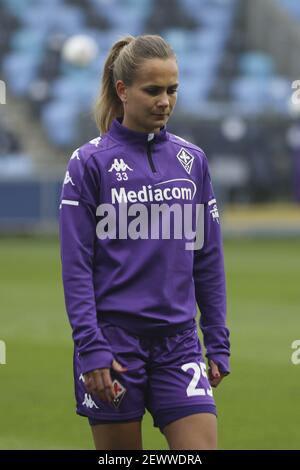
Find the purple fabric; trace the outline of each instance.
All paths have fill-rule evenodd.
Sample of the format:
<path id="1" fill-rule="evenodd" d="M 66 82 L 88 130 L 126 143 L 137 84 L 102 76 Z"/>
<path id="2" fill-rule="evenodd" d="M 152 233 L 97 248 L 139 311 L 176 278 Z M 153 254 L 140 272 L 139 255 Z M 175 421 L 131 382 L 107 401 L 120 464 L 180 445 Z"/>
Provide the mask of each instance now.
<path id="1" fill-rule="evenodd" d="M 225 280 L 221 232 L 214 195 L 210 179 L 206 157 L 200 148 L 170 133 L 164 128 L 151 140 L 151 150 L 149 150 L 149 135 L 127 129 L 118 120 L 114 120 L 108 133 L 85 144 L 74 152 L 69 162 L 61 196 L 60 231 L 62 270 L 66 307 L 82 372 L 86 372 L 97 368 L 110 367 L 115 353 L 97 325 L 98 319 L 105 318 L 137 334 L 144 334 L 151 330 L 163 331 L 166 336 L 175 327 L 196 318 L 198 304 L 201 314 L 200 324 L 203 334 L 208 358 L 217 360 L 222 372 L 229 372 L 229 332 L 226 326 L 226 303 Z M 115 194 L 127 194 L 131 202 L 135 200 L 136 194 L 143 189 L 144 195 L 149 187 L 153 189 L 165 188 L 163 204 L 192 204 L 194 213 L 196 204 L 204 203 L 205 207 L 205 240 L 202 250 L 193 251 L 185 249 L 186 239 L 141 239 L 99 239 L 95 228 L 101 219 L 96 213 L 99 204 L 114 202 L 114 206 L 119 209 Z M 190 168 L 185 167 L 177 156 L 186 152 L 193 158 Z M 189 202 L 182 197 L 168 199 L 172 190 L 180 194 L 194 194 Z M 144 203 L 149 209 L 152 204 L 151 195 L 147 195 L 148 201 Z M 121 158 L 126 170 L 122 171 Z"/>
<path id="2" fill-rule="evenodd" d="M 174 409 L 169 409 L 161 410 L 154 418 L 154 427 L 159 427 L 161 432 L 163 432 L 164 427 L 169 424 L 177 420 L 194 414 L 201 413 L 209 413 L 213 414 L 217 416 L 216 406 L 212 405 L 196 405 L 192 406 L 181 407 Z M 111 421 L 98 419 L 88 418 L 89 423 L 92 427 L 100 424 L 112 424 Z M 141 421 L 142 417 L 138 417 L 128 420 L 120 421 L 118 422 L 124 423 L 136 421 Z"/>
<path id="3" fill-rule="evenodd" d="M 102 401 L 98 396 L 90 395 L 86 392 L 81 364 L 75 350 L 74 359 L 74 374 L 75 392 L 77 405 L 76 410 L 79 415 L 104 422 L 122 422 L 142 419 L 146 408 L 154 418 L 154 424 L 161 427 L 167 424 L 168 417 L 173 420 L 192 413 L 202 407 L 208 412 L 214 412 L 215 406 L 212 389 L 209 384 L 195 322 L 193 327 L 171 336 L 154 338 L 139 337 L 130 333 L 122 328 L 112 325 L 107 322 L 101 322 L 99 326 L 104 336 L 113 349 L 117 361 L 127 368 L 127 372 L 120 374 L 110 369 L 111 378 L 118 392 L 116 402 L 112 404 Z"/>
<path id="4" fill-rule="evenodd" d="M 159 427 L 161 432 L 163 432 L 164 427 L 169 424 L 177 420 L 194 414 L 203 413 L 209 413 L 213 414 L 217 416 L 216 405 L 193 405 L 195 406 L 178 407 L 180 408 L 160 410 L 154 418 L 154 426 Z"/>
<path id="5" fill-rule="evenodd" d="M 92 426 L 94 426 L 102 424 L 112 424 L 112 422 L 108 420 L 104 420 L 98 419 L 88 418 L 89 424 Z M 118 421 L 121 423 L 126 423 L 130 422 L 141 421 L 142 419 L 141 417 L 137 417 L 137 418 L 130 419 L 122 421 Z"/>

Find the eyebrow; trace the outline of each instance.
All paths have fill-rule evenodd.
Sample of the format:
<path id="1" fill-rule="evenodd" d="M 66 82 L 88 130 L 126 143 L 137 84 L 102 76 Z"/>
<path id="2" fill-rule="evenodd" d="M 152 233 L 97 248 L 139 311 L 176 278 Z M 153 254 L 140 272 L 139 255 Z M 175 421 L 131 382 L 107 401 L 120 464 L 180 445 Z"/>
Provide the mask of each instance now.
<path id="1" fill-rule="evenodd" d="M 154 84 L 147 84 L 149 85 L 144 85 L 143 88 L 150 88 L 163 89 L 166 87 L 156 85 Z M 172 84 L 167 87 L 168 88 L 174 88 L 179 86 L 179 83 L 174 83 L 176 84 Z"/>

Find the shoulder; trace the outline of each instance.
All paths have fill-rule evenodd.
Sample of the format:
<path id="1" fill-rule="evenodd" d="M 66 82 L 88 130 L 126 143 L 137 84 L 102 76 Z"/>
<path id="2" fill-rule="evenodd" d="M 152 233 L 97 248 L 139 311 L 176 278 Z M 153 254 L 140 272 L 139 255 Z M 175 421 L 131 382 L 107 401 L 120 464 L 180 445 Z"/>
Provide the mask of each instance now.
<path id="1" fill-rule="evenodd" d="M 79 147 L 74 150 L 70 156 L 68 165 L 68 169 L 74 169 L 77 173 L 78 171 L 81 175 L 88 169 L 98 168 L 97 162 L 99 163 L 103 157 L 111 148 L 117 145 L 109 139 L 108 139 L 106 134 L 103 136 L 100 135 L 87 142 L 83 144 Z"/>
<path id="2" fill-rule="evenodd" d="M 202 148 L 174 134 L 169 133 L 169 142 L 174 145 L 176 154 L 178 158 L 188 164 L 192 165 L 199 176 L 204 177 L 208 171 L 208 162 L 206 154 Z"/>
<path id="3" fill-rule="evenodd" d="M 94 175 L 93 179 L 97 179 L 97 166 L 95 165 L 94 154 L 98 152 L 101 147 L 102 137 L 98 136 L 90 141 L 85 143 L 79 147 L 73 150 L 68 161 L 64 181 L 64 186 L 72 186 L 74 190 L 78 190 L 80 192 L 84 180 L 90 175 Z"/>
<path id="4" fill-rule="evenodd" d="M 183 138 L 171 133 L 167 133 L 169 134 L 169 140 L 172 144 L 178 148 L 179 153 L 181 149 L 185 149 L 187 152 L 191 154 L 201 161 L 202 163 L 206 164 L 207 157 L 203 149 L 200 147 L 188 141 Z"/>
<path id="5" fill-rule="evenodd" d="M 175 148 L 176 155 L 180 159 L 184 159 L 184 161 L 193 161 L 196 166 L 201 173 L 206 173 L 208 166 L 207 158 L 205 153 L 203 149 L 197 145 L 176 135 L 169 132 L 169 141 Z"/>
<path id="6" fill-rule="evenodd" d="M 107 158 L 111 155 L 110 150 L 117 146 L 116 142 L 109 138 L 109 134 L 104 134 L 103 136 L 99 135 L 74 150 L 71 154 L 68 162 L 64 181 L 64 185 L 73 186 L 73 189 L 82 190 L 83 186 L 87 185 L 92 186 L 99 186 L 101 179 L 101 166 L 105 164 Z"/>
<path id="7" fill-rule="evenodd" d="M 82 161 L 84 165 L 94 156 L 109 149 L 115 145 L 108 137 L 106 133 L 102 136 L 100 135 L 83 144 L 77 149 L 76 149 L 71 157 L 71 159 L 77 157 L 74 157 L 74 153 L 77 152 L 81 155 Z"/>

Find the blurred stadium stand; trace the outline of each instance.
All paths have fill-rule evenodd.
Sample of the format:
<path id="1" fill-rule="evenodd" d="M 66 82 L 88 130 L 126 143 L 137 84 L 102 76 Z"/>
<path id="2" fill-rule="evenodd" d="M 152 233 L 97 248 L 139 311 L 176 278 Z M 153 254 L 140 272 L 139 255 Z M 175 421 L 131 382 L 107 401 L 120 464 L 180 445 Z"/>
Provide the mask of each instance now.
<path id="1" fill-rule="evenodd" d="M 300 2 L 296 0 L 199 0 L 50 0 L 2 0 L 0 8 L 0 79 L 5 81 L 10 99 L 1 109 L 10 116 L 7 122 L 0 122 L 0 193 L 6 198 L 8 206 L 0 209 L 0 227 L 43 221 L 55 223 L 57 214 L 56 203 L 65 165 L 74 148 L 97 136 L 98 132 L 92 120 L 91 108 L 99 89 L 101 69 L 107 53 L 113 42 L 124 34 L 160 33 L 172 46 L 177 54 L 180 70 L 180 85 L 177 108 L 168 126 L 169 130 L 196 143 L 206 151 L 209 159 L 216 192 L 224 203 L 238 203 L 245 204 L 278 201 L 300 201 L 300 141 L 298 129 L 299 110 L 291 107 L 292 81 L 300 77 L 300 64 L 297 57 L 300 44 Z M 101 53 L 89 66 L 82 68 L 65 63 L 60 55 L 65 39 L 75 34 L 87 34 L 96 39 Z M 16 194 L 25 204 L 18 217 L 9 194 Z M 43 201 L 38 207 L 32 203 L 37 197 Z M 47 184 L 50 166 L 52 176 Z M 52 198 L 48 205 L 45 201 L 48 197 Z M 14 119 L 20 123 L 14 127 Z M 24 207 L 33 207 L 31 212 Z"/>

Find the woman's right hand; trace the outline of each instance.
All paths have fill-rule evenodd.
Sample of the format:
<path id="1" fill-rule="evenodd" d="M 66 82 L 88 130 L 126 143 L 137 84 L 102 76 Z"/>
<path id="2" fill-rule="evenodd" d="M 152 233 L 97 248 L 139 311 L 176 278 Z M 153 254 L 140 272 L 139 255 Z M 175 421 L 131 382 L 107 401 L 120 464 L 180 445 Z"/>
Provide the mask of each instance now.
<path id="1" fill-rule="evenodd" d="M 83 375 L 85 387 L 88 393 L 96 395 L 103 401 L 111 403 L 115 397 L 109 368 L 103 368 L 101 369 L 96 369 L 87 373 Z M 116 372 L 123 373 L 127 371 L 127 368 L 124 367 L 115 360 L 113 360 L 111 368 Z"/>

